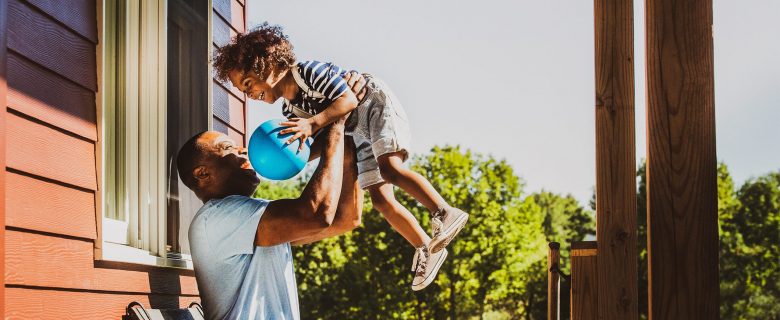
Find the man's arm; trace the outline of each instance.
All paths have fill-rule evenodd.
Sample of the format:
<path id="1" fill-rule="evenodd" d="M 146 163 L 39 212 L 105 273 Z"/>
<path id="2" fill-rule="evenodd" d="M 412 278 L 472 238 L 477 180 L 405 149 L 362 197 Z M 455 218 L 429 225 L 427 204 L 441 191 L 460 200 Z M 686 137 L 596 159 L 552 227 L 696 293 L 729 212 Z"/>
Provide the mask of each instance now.
<path id="1" fill-rule="evenodd" d="M 315 234 L 330 226 L 333 222 L 342 187 L 344 148 L 344 122 L 347 117 L 342 117 L 333 124 L 327 132 L 323 133 L 326 139 L 319 164 L 312 177 L 302 192 L 301 196 L 296 199 L 283 199 L 270 202 L 259 223 L 254 245 L 263 246 L 271 246 L 283 243 L 296 241 Z"/>
<path id="2" fill-rule="evenodd" d="M 336 236 L 352 230 L 361 224 L 363 197 L 363 192 L 360 188 L 357 179 L 358 174 L 357 169 L 357 163 L 355 146 L 351 137 L 346 137 L 344 149 L 343 175 L 341 191 L 335 218 L 331 226 L 320 232 L 311 236 L 292 242 L 292 245 L 300 245 L 315 242 L 330 237 Z"/>

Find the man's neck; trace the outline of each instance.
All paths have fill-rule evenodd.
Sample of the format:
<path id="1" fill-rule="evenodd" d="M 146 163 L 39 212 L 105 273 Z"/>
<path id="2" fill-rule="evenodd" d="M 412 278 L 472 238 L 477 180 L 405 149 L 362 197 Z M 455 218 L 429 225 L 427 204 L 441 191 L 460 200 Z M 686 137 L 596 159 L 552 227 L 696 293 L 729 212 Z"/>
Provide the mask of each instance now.
<path id="1" fill-rule="evenodd" d="M 201 197 L 199 197 L 204 204 L 210 200 L 218 199 L 222 199 L 229 196 L 234 195 L 249 197 L 250 197 L 254 194 L 254 190 L 251 192 L 243 192 L 231 191 L 219 193 L 208 194 L 204 195 Z"/>

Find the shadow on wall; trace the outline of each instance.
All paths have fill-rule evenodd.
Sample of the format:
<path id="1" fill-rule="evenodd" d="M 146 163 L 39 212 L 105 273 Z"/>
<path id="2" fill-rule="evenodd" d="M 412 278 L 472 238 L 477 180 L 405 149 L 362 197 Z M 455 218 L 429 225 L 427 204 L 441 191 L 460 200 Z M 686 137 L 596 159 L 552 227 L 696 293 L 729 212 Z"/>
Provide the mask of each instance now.
<path id="1" fill-rule="evenodd" d="M 173 309 L 180 308 L 183 304 L 184 308 L 192 302 L 200 302 L 200 296 L 189 294 L 182 294 L 181 282 L 180 276 L 195 276 L 194 271 L 170 268 L 136 265 L 118 262 L 104 261 L 95 261 L 95 268 L 108 268 L 147 273 L 150 292 L 147 295 L 149 302 L 148 308 L 160 309 L 164 309 L 168 308 Z M 128 304 L 133 301 L 127 301 Z"/>

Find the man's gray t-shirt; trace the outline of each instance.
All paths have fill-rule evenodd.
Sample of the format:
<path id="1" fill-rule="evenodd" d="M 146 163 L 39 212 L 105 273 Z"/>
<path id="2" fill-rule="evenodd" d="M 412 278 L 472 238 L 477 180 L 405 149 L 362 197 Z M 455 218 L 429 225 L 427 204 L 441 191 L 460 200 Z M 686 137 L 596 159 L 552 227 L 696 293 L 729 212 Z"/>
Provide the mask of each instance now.
<path id="1" fill-rule="evenodd" d="M 195 215 L 189 228 L 189 238 L 194 269 L 204 311 L 207 319 L 299 319 L 299 308 L 290 243 L 268 247 L 254 246 L 258 223 L 269 201 L 234 195 L 219 199 L 211 199 Z"/>

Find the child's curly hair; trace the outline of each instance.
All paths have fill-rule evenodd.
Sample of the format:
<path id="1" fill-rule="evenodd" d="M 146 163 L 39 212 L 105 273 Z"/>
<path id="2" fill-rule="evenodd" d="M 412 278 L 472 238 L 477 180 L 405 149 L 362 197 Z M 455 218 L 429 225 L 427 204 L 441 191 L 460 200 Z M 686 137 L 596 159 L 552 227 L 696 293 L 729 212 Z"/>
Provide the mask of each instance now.
<path id="1" fill-rule="evenodd" d="M 216 72 L 217 79 L 224 82 L 229 80 L 228 75 L 234 69 L 239 69 L 245 73 L 251 70 L 258 74 L 261 79 L 266 79 L 272 70 L 290 67 L 295 63 L 295 56 L 293 52 L 293 47 L 284 33 L 281 26 L 269 24 L 265 22 L 246 33 L 239 33 L 232 39 L 230 43 L 216 49 L 213 65 Z"/>

